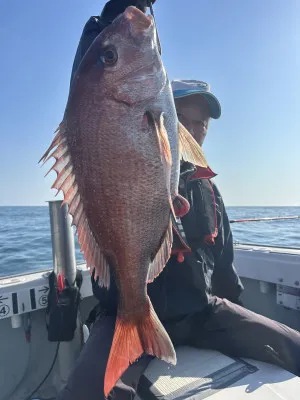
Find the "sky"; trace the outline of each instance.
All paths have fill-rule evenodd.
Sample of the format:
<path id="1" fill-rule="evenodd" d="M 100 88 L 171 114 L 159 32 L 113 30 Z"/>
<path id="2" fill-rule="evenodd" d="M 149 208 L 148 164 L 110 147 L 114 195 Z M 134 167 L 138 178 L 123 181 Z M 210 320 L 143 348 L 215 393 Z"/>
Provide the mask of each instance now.
<path id="1" fill-rule="evenodd" d="M 215 180 L 223 196 L 225 204 L 229 206 L 262 205 L 300 205 L 300 73 L 300 0 L 196 0 L 192 1 L 172 0 L 156 0 L 154 10 L 163 53 L 162 57 L 170 79 L 199 79 L 210 83 L 212 92 L 217 96 L 222 106 L 222 117 L 212 121 L 203 147 L 211 168 L 218 174 Z M 52 140 L 54 132 L 62 118 L 67 99 L 72 63 L 83 27 L 90 16 L 99 14 L 105 2 L 100 0 L 11 0 L 0 2 L 0 133 L 1 137 L 0 156 L 0 205 L 43 205 L 54 198 L 55 191 L 50 189 L 54 179 L 54 172 L 44 177 L 52 163 L 40 168 L 38 161 Z"/>

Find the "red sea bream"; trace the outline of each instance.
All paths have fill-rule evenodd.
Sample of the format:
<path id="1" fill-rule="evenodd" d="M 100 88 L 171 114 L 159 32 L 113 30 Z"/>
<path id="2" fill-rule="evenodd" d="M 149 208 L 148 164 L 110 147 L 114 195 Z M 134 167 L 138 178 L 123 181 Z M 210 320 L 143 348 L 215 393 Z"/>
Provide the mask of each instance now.
<path id="1" fill-rule="evenodd" d="M 56 170 L 57 178 L 52 187 L 62 191 L 77 230 L 78 240 L 89 268 L 99 279 L 99 285 L 109 288 L 111 275 L 115 279 L 119 294 L 118 312 L 113 341 L 105 375 L 104 390 L 106 396 L 129 365 L 146 352 L 170 363 L 176 364 L 176 355 L 172 342 L 157 316 L 147 294 L 147 286 L 162 270 L 170 257 L 172 242 L 172 212 L 181 215 L 188 211 L 188 204 L 177 192 L 181 157 L 206 168 L 207 164 L 200 148 L 191 136 L 178 122 L 170 84 L 157 47 L 155 29 L 152 19 L 133 7 L 129 7 L 95 39 L 82 60 L 71 86 L 63 119 L 49 148 L 42 158 L 43 162 L 54 156 L 56 161 L 51 170 Z"/>

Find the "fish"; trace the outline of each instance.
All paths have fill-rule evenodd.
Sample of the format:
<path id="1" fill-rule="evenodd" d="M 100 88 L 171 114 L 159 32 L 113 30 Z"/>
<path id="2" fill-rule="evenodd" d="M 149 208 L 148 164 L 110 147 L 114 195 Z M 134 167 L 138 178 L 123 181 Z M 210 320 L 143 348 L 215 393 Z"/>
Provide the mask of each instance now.
<path id="1" fill-rule="evenodd" d="M 175 217 L 186 214 L 190 204 L 178 194 L 179 173 L 181 160 L 191 161 L 203 168 L 209 168 L 201 148 L 190 134 L 178 121 L 170 82 L 158 49 L 154 19 L 131 5 L 96 37 L 84 56 L 72 81 L 62 121 L 55 132 L 55 137 L 40 160 L 43 164 L 52 158 L 56 160 L 48 172 L 56 171 L 56 179 L 51 187 L 63 192 L 63 204 L 67 204 L 87 266 L 102 287 L 109 288 L 112 276 L 118 288 L 118 309 L 113 340 L 104 377 L 104 393 L 106 397 L 127 368 L 146 352 L 171 364 L 176 364 L 176 353 L 172 342 L 156 313 L 147 294 L 147 284 L 155 279 L 162 271 L 170 257 L 173 239 L 172 222 Z"/>

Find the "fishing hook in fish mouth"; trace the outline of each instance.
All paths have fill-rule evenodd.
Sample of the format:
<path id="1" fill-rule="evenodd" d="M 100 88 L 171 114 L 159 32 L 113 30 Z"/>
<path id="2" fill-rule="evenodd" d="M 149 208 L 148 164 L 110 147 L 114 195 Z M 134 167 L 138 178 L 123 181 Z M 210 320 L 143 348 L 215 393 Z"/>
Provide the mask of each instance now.
<path id="1" fill-rule="evenodd" d="M 157 42 L 160 55 L 162 54 L 161 46 L 159 38 L 157 26 L 155 18 L 154 13 L 152 2 L 152 0 L 148 0 L 148 6 L 150 9 L 151 14 L 153 18 L 156 34 Z"/>

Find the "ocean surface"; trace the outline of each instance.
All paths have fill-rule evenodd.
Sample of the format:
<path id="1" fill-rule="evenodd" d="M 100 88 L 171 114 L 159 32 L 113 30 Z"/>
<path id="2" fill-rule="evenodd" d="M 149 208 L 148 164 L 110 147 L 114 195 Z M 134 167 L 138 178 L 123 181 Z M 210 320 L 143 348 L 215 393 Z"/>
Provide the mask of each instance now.
<path id="1" fill-rule="evenodd" d="M 0 276 L 4 276 L 51 268 L 52 266 L 52 252 L 49 214 L 48 207 L 0 207 Z M 232 228 L 234 241 L 241 243 L 261 244 L 288 247 L 300 248 L 300 219 L 293 220 L 271 221 L 258 222 L 232 223 Z M 300 207 L 227 207 L 229 219 L 259 218 L 285 216 L 291 216 L 300 215 Z M 78 245 L 77 238 L 75 238 L 76 252 L 76 256 L 77 264 L 84 261 Z"/>

